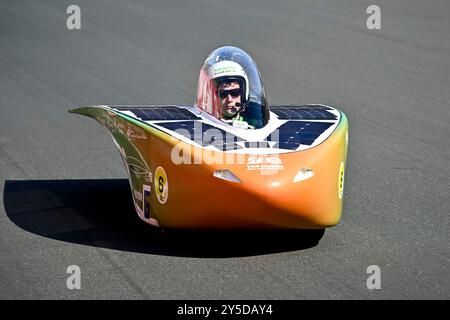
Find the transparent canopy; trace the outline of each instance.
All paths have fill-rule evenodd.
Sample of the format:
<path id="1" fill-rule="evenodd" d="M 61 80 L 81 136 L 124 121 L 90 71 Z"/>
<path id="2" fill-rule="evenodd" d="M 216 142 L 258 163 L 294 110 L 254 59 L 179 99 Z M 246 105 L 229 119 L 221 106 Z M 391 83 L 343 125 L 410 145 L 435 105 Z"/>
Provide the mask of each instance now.
<path id="1" fill-rule="evenodd" d="M 218 119 L 234 126 L 238 122 L 241 129 L 243 124 L 245 129 L 256 129 L 264 127 L 269 122 L 269 110 L 266 95 L 257 66 L 250 56 L 244 51 L 236 47 L 226 46 L 217 49 L 210 53 L 203 65 L 200 71 L 197 93 L 197 100 L 195 105 L 204 110 Z"/>

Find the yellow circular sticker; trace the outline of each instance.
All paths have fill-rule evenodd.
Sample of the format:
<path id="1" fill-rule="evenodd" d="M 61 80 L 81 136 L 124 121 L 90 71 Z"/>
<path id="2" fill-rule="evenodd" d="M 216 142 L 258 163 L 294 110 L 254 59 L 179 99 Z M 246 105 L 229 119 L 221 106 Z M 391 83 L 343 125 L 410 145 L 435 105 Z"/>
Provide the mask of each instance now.
<path id="1" fill-rule="evenodd" d="M 169 189 L 167 176 L 164 169 L 162 167 L 158 167 L 156 170 L 155 175 L 155 184 L 156 196 L 158 200 L 161 204 L 165 204 L 167 200 L 168 196 L 168 193 Z"/>
<path id="2" fill-rule="evenodd" d="M 344 187 L 344 164 L 342 161 L 340 164 L 339 170 L 338 187 L 338 191 L 339 199 L 342 199 Z"/>

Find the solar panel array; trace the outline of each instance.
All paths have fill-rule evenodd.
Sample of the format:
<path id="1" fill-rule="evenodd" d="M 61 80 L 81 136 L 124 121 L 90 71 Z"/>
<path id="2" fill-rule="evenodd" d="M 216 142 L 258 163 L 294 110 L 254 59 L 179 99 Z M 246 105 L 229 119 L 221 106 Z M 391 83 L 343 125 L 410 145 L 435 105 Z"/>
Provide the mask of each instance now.
<path id="1" fill-rule="evenodd" d="M 179 120 L 175 122 L 163 122 L 157 123 L 157 125 L 178 133 L 193 141 L 197 142 L 204 147 L 212 145 L 222 151 L 241 149 L 242 147 L 235 142 L 244 141 L 245 148 L 270 148 L 269 142 L 277 142 L 273 147 L 283 149 L 296 150 L 301 145 L 312 145 L 319 136 L 336 122 L 328 120 L 337 120 L 337 116 L 331 112 L 332 108 L 321 106 L 307 105 L 309 106 L 275 106 L 270 108 L 280 119 L 293 120 L 296 121 L 288 121 L 282 125 L 277 130 L 260 142 L 250 142 L 236 136 L 226 131 L 205 123 L 198 121 L 202 119 L 186 109 L 173 106 L 110 106 L 115 110 L 132 112 L 136 117 L 144 121 Z M 308 121 L 303 120 L 327 120 L 330 122 Z"/>
<path id="2" fill-rule="evenodd" d="M 267 140 L 270 141 L 274 141 L 279 142 L 273 147 L 284 149 L 296 150 L 301 144 L 306 145 L 312 145 L 317 138 L 334 123 L 330 122 L 319 122 L 297 121 L 289 121 L 284 124 L 278 129 L 278 137 L 272 134 Z"/>
<path id="3" fill-rule="evenodd" d="M 119 111 L 129 111 L 133 113 L 136 117 L 144 121 L 172 120 L 198 120 L 201 119 L 186 109 L 173 106 L 117 106 L 109 106 Z"/>
<path id="4" fill-rule="evenodd" d="M 337 120 L 337 116 L 326 110 L 331 110 L 331 108 L 324 106 L 319 106 L 310 105 L 306 106 L 271 106 L 269 109 L 277 115 L 279 119 L 288 120 Z"/>
<path id="5" fill-rule="evenodd" d="M 244 141 L 245 148 L 270 148 L 269 142 L 276 142 L 273 148 L 279 148 L 284 149 L 295 150 L 301 145 L 312 145 L 319 136 L 333 124 L 332 122 L 289 121 L 284 124 L 274 133 L 269 136 L 265 141 L 257 142 Z M 225 151 L 240 149 L 243 148 L 235 143 L 243 140 L 243 139 L 216 127 L 197 121 L 181 121 L 179 122 L 174 122 L 158 123 L 158 125 L 182 135 L 189 139 L 194 141 L 204 147 L 211 145 L 215 146 L 218 150 Z"/>

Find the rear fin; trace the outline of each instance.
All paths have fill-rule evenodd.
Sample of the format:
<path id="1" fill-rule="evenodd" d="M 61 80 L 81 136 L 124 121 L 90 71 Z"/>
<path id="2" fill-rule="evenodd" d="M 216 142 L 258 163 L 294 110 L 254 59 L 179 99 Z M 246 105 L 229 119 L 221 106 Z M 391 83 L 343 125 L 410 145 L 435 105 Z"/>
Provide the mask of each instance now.
<path id="1" fill-rule="evenodd" d="M 74 113 L 84 115 L 92 118 L 96 118 L 100 113 L 110 109 L 109 107 L 100 105 L 94 105 L 92 106 L 88 106 L 73 108 L 68 110 L 69 113 Z"/>

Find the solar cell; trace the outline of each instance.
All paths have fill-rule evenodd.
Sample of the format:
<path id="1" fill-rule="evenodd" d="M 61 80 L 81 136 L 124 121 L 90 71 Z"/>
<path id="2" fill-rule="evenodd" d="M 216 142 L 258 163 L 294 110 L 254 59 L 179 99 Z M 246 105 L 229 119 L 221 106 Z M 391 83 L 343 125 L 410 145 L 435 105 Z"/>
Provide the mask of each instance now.
<path id="1" fill-rule="evenodd" d="M 310 105 L 308 106 L 273 106 L 269 109 L 276 114 L 279 119 L 294 120 L 337 120 L 337 116 L 327 110 L 331 110 L 331 107 L 321 106 L 316 106 Z"/>
<path id="2" fill-rule="evenodd" d="M 114 106 L 109 106 L 119 111 L 129 111 L 133 113 L 136 117 L 144 121 L 177 120 L 199 120 L 200 118 L 195 115 L 187 109 L 181 108 L 174 106 Z"/>
<path id="3" fill-rule="evenodd" d="M 297 121 L 288 121 L 279 128 L 278 129 L 278 140 L 276 140 L 276 135 L 271 135 L 268 139 L 268 141 L 274 141 L 278 142 L 274 147 L 285 149 L 296 150 L 301 144 L 306 145 L 312 145 L 317 138 L 334 123 L 330 122 L 319 122 Z"/>

